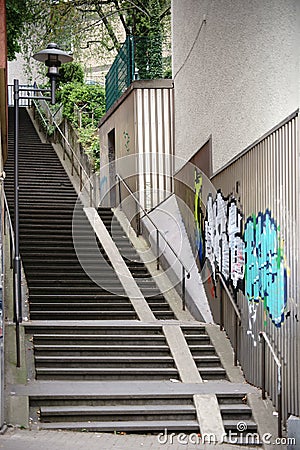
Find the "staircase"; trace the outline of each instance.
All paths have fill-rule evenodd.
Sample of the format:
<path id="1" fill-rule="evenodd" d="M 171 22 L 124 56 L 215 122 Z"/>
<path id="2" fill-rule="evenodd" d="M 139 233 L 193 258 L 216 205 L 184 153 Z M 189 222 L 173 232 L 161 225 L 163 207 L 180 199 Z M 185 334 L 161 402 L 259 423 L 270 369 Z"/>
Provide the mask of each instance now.
<path id="1" fill-rule="evenodd" d="M 51 144 L 42 144 L 25 109 L 20 109 L 20 250 L 29 290 L 29 321 L 24 324 L 28 354 L 28 384 L 24 386 L 14 385 L 13 390 L 15 394 L 29 397 L 30 418 L 39 428 L 98 431 L 161 432 L 166 428 L 170 431 L 199 432 L 199 422 L 194 396 L 209 392 L 216 393 L 225 431 L 236 430 L 237 423 L 243 418 L 251 432 L 258 430 L 247 401 L 247 386 L 231 383 L 204 325 L 192 320 L 188 323 L 178 320 L 110 209 L 100 207 L 98 212 L 156 319 L 150 323 L 141 321 L 113 269 L 110 261 L 78 202 L 76 193 Z M 169 344 L 164 326 L 179 326 L 189 354 L 203 383 L 182 383 L 181 371 L 176 352 Z M 9 118 L 9 156 L 6 166 L 5 189 L 13 218 L 13 163 L 12 114 Z M 73 235 L 80 238 L 81 254 L 92 278 L 97 278 L 97 284 L 86 274 L 78 260 L 73 241 Z M 75 205 L 78 213 L 72 235 L 72 224 Z"/>
<path id="2" fill-rule="evenodd" d="M 140 258 L 137 252 L 131 243 L 113 212 L 110 208 L 98 208 L 98 213 L 100 217 L 114 241 L 128 268 L 145 298 L 150 308 L 157 319 L 176 319 L 174 313 L 158 288 L 155 282 L 152 278 L 148 270 Z"/>
<path id="3" fill-rule="evenodd" d="M 92 239 L 94 233 L 82 210 L 76 221 L 78 228 L 77 233 L 81 233 L 81 241 L 87 253 L 85 262 L 92 272 L 96 270 L 101 273 L 107 284 L 111 283 L 114 288 L 114 292 L 118 291 L 119 295 L 113 294 L 92 281 L 82 268 L 77 258 L 72 236 L 72 223 L 73 213 L 77 200 L 77 195 L 51 144 L 42 144 L 25 109 L 20 109 L 19 177 L 20 192 L 19 196 L 20 206 L 20 251 L 29 289 L 30 320 L 117 320 L 138 319 L 131 303 L 113 270 L 105 264 L 98 268 L 99 252 L 105 253 L 102 248 L 95 248 Z M 13 158 L 9 157 L 5 167 L 7 176 L 5 186 L 8 202 L 13 215 Z M 9 126 L 9 151 L 11 157 L 13 149 L 12 127 Z M 10 114 L 10 125 L 13 120 Z"/>

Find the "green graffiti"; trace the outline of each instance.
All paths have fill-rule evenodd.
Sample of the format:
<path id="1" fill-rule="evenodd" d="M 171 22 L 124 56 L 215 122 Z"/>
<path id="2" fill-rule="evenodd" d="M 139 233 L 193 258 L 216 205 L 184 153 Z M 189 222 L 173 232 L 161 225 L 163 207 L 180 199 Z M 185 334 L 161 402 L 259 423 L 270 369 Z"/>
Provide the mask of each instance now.
<path id="1" fill-rule="evenodd" d="M 250 216 L 246 222 L 244 234 L 245 250 L 245 289 L 248 300 L 256 302 L 263 301 L 264 307 L 269 316 L 274 324 L 279 328 L 284 320 L 284 313 L 287 302 L 287 271 L 284 256 L 283 242 L 280 238 L 279 231 L 274 220 L 271 216 L 270 211 L 266 210 L 266 213 L 259 213 L 258 216 Z"/>
<path id="2" fill-rule="evenodd" d="M 130 136 L 128 132 L 126 131 L 124 131 L 123 134 L 123 136 L 125 140 L 125 148 L 127 152 L 130 152 Z"/>

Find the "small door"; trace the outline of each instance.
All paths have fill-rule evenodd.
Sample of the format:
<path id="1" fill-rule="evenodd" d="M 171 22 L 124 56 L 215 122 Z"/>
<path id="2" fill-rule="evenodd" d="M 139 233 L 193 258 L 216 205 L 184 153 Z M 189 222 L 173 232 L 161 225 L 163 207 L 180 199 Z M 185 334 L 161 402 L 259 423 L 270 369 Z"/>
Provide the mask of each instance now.
<path id="1" fill-rule="evenodd" d="M 115 128 L 108 133 L 108 153 L 109 167 L 110 189 L 110 206 L 115 208 L 116 204 L 116 175 L 115 154 Z"/>

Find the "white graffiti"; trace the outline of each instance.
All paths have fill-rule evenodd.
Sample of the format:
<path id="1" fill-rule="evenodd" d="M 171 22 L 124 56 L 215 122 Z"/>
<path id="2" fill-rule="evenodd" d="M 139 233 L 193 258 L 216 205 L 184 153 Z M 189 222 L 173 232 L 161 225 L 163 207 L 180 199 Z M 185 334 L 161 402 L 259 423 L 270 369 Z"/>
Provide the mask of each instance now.
<path id="1" fill-rule="evenodd" d="M 248 318 L 248 326 L 247 335 L 248 335 L 252 338 L 254 347 L 256 347 L 257 346 L 257 342 L 256 338 L 258 334 L 256 329 L 255 331 L 255 323 L 256 325 L 257 314 L 259 303 L 255 302 L 251 301 L 253 302 L 248 302 L 249 315 Z"/>
<path id="2" fill-rule="evenodd" d="M 242 217 L 238 210 L 235 202 L 224 199 L 219 191 L 214 202 L 212 196 L 208 196 L 207 207 L 207 217 L 205 223 L 205 253 L 206 257 L 210 262 L 214 277 L 217 269 L 227 281 L 230 279 L 235 289 L 237 287 L 238 281 L 244 279 L 244 243 L 241 237 L 241 225 Z"/>

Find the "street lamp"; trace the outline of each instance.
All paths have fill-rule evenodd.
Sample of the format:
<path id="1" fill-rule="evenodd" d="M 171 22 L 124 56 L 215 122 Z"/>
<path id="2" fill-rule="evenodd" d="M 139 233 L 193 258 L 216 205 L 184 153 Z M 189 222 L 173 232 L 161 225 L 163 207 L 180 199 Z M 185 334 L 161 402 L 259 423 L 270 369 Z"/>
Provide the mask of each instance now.
<path id="1" fill-rule="evenodd" d="M 70 62 L 74 59 L 68 54 L 59 49 L 57 44 L 53 43 L 49 43 L 47 48 L 38 52 L 33 55 L 33 58 L 40 62 L 44 62 L 48 68 L 48 72 L 47 75 L 50 79 L 51 87 L 51 104 L 55 104 L 55 88 L 56 80 L 59 75 L 59 68 L 62 63 Z"/>
<path id="2" fill-rule="evenodd" d="M 62 63 L 70 62 L 74 59 L 69 54 L 59 49 L 56 43 L 50 43 L 47 48 L 36 53 L 32 57 L 38 61 L 44 62 L 48 68 L 47 76 L 50 77 L 51 89 L 41 89 L 36 87 L 28 88 L 22 88 L 19 84 L 19 80 L 14 79 L 14 242 L 15 246 L 14 263 L 14 285 L 15 307 L 16 337 L 16 345 L 17 367 L 20 367 L 20 341 L 19 326 L 22 321 L 22 306 L 21 283 L 21 264 L 19 244 L 19 156 L 19 101 L 22 99 L 35 99 L 51 101 L 51 104 L 55 104 L 55 90 L 56 80 L 59 75 L 59 68 Z M 28 96 L 28 91 L 32 94 Z"/>

